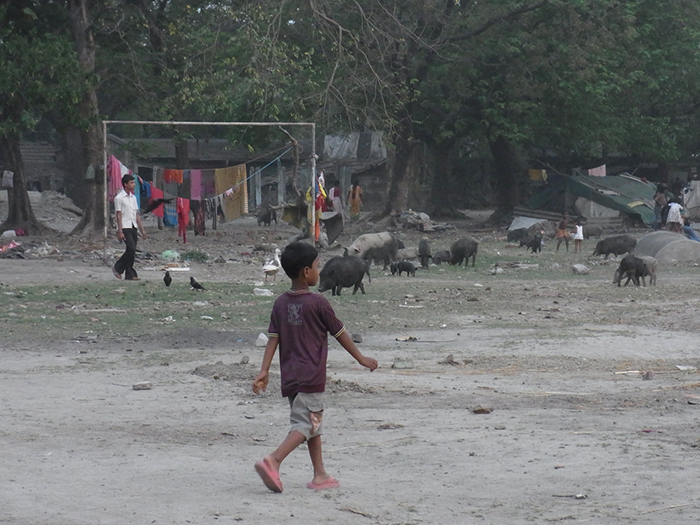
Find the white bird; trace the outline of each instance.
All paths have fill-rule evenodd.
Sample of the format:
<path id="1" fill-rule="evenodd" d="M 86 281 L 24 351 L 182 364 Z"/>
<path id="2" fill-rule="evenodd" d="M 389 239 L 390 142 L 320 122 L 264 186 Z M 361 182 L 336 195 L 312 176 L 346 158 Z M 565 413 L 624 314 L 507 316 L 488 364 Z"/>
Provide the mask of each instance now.
<path id="1" fill-rule="evenodd" d="M 280 258 L 281 251 L 278 247 L 275 251 L 275 255 L 273 259 L 266 261 L 262 268 L 265 274 L 265 282 L 269 276 L 273 276 L 273 280 L 277 281 L 276 280 L 276 276 L 278 272 L 281 267 L 281 263 Z"/>

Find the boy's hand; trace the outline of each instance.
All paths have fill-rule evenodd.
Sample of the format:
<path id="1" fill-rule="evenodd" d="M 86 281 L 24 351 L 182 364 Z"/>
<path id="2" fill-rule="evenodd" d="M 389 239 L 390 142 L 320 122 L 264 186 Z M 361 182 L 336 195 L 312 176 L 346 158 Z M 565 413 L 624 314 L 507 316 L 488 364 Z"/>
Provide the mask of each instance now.
<path id="1" fill-rule="evenodd" d="M 269 372 L 260 372 L 256 377 L 253 384 L 253 392 L 257 394 L 266 391 L 269 379 Z"/>
<path id="2" fill-rule="evenodd" d="M 360 364 L 365 367 L 370 369 L 370 372 L 374 370 L 378 367 L 378 363 L 375 359 L 363 356 L 362 357 L 359 361 L 359 365 Z"/>

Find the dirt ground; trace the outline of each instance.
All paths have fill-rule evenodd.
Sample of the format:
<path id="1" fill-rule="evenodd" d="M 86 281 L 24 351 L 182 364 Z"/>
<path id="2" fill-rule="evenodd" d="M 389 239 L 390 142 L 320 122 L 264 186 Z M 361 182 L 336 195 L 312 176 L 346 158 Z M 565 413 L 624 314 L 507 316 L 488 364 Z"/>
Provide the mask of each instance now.
<path id="1" fill-rule="evenodd" d="M 275 377 L 266 395 L 254 396 L 249 385 L 260 365 L 263 350 L 253 342 L 267 326 L 244 324 L 240 315 L 222 325 L 183 329 L 160 324 L 138 337 L 108 336 L 85 340 L 44 331 L 38 322 L 19 337 L 9 331 L 19 308 L 0 302 L 0 325 L 8 335 L 0 353 L 0 503 L 0 523 L 23 525 L 79 525 L 141 523 L 340 523 L 344 524 L 533 523 L 677 524 L 698 522 L 700 499 L 696 489 L 700 439 L 699 283 L 695 264 L 660 267 L 657 287 L 614 287 L 611 281 L 616 262 L 590 257 L 595 241 L 586 241 L 583 254 L 555 252 L 551 241 L 535 256 L 505 245 L 504 232 L 481 228 L 484 212 L 469 212 L 453 229 L 428 236 L 435 251 L 467 232 L 481 240 L 476 268 L 433 267 L 410 278 L 393 276 L 374 267 L 366 295 L 328 297 L 352 333 L 362 335 L 361 351 L 381 362 L 375 373 L 364 371 L 332 340 L 329 358 L 324 450 L 327 471 L 341 481 L 340 489 L 314 492 L 304 486 L 312 477 L 306 450 L 295 451 L 283 465 L 284 494 L 269 493 L 253 470 L 253 463 L 273 450 L 288 432 L 288 408 Z M 199 249 L 228 262 L 192 263 L 190 271 L 202 282 L 269 288 L 277 295 L 289 285 L 284 277 L 262 285 L 261 260 L 297 231 L 288 226 L 261 228 L 251 219 L 243 219 L 181 245 L 172 231 L 159 231 L 149 222 L 149 239 L 139 242 L 144 252 L 159 254 L 166 249 Z M 12 298 L 31 285 L 48 289 L 97 282 L 107 291 L 121 287 L 102 260 L 101 239 L 80 240 L 64 236 L 19 241 L 54 246 L 61 253 L 23 260 L 0 259 L 0 293 Z M 162 286 L 159 265 L 144 257 L 138 265 L 143 286 L 155 290 Z M 363 223 L 350 226 L 340 239 L 344 245 L 373 226 Z M 407 245 L 416 245 L 422 234 L 414 230 L 397 232 Z M 111 237 L 105 251 L 111 260 L 123 250 Z M 590 275 L 573 275 L 572 263 L 589 265 Z M 133 390 L 134 383 L 150 381 L 151 390 Z M 54 227 L 76 222 L 52 217 Z M 193 303 L 206 296 L 193 293 Z"/>

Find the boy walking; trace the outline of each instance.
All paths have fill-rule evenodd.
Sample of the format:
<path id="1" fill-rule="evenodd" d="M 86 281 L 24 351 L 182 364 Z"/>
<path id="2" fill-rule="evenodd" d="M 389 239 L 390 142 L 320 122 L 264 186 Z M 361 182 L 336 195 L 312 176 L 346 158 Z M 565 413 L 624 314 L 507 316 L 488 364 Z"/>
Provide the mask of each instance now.
<path id="1" fill-rule="evenodd" d="M 280 347 L 280 366 L 282 395 L 289 399 L 291 428 L 289 434 L 274 452 L 255 464 L 255 469 L 262 479 L 266 487 L 275 492 L 281 493 L 283 488 L 280 478 L 280 466 L 284 459 L 306 440 L 314 473 L 307 487 L 316 490 L 335 488 L 340 485 L 339 481 L 327 474 L 323 465 L 321 437 L 328 343 L 327 334 L 331 333 L 349 354 L 361 365 L 374 371 L 378 365 L 376 360 L 364 356 L 355 345 L 342 322 L 338 320 L 327 299 L 322 295 L 310 292 L 309 287 L 317 284 L 319 275 L 319 261 L 317 249 L 307 243 L 296 242 L 287 246 L 281 256 L 281 266 L 292 281 L 291 289 L 279 297 L 273 307 L 269 328 L 269 340 L 265 349 L 260 372 L 254 380 L 253 390 L 256 394 L 267 389 L 269 378 L 269 369 L 276 350 Z"/>

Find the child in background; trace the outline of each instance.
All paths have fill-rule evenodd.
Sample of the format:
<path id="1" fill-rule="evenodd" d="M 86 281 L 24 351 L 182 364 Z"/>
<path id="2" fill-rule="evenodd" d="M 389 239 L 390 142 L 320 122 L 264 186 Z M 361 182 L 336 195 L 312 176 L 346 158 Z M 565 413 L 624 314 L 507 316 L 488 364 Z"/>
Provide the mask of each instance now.
<path id="1" fill-rule="evenodd" d="M 277 298 L 273 307 L 269 328 L 269 338 L 264 354 L 260 372 L 254 380 L 253 390 L 256 394 L 267 389 L 269 378 L 269 369 L 278 345 L 280 349 L 281 394 L 289 399 L 291 428 L 289 434 L 274 452 L 255 464 L 255 469 L 262 479 L 266 487 L 275 492 L 281 493 L 283 488 L 280 478 L 280 466 L 284 459 L 303 442 L 307 441 L 314 474 L 307 487 L 316 490 L 336 488 L 340 485 L 339 481 L 327 474 L 322 460 L 321 427 L 324 406 L 323 393 L 325 389 L 328 342 L 327 333 L 331 333 L 343 347 L 357 362 L 371 371 L 377 369 L 377 360 L 364 356 L 355 345 L 342 322 L 338 320 L 328 300 L 322 295 L 310 292 L 309 287 L 317 284 L 319 276 L 319 258 L 317 249 L 305 242 L 296 242 L 287 246 L 281 256 L 281 266 L 292 281 L 291 289 Z"/>
<path id="2" fill-rule="evenodd" d="M 580 220 L 576 220 L 576 231 L 574 235 L 575 253 L 581 252 L 582 248 L 582 242 L 584 238 L 583 231 L 583 227 L 580 222 Z"/>

